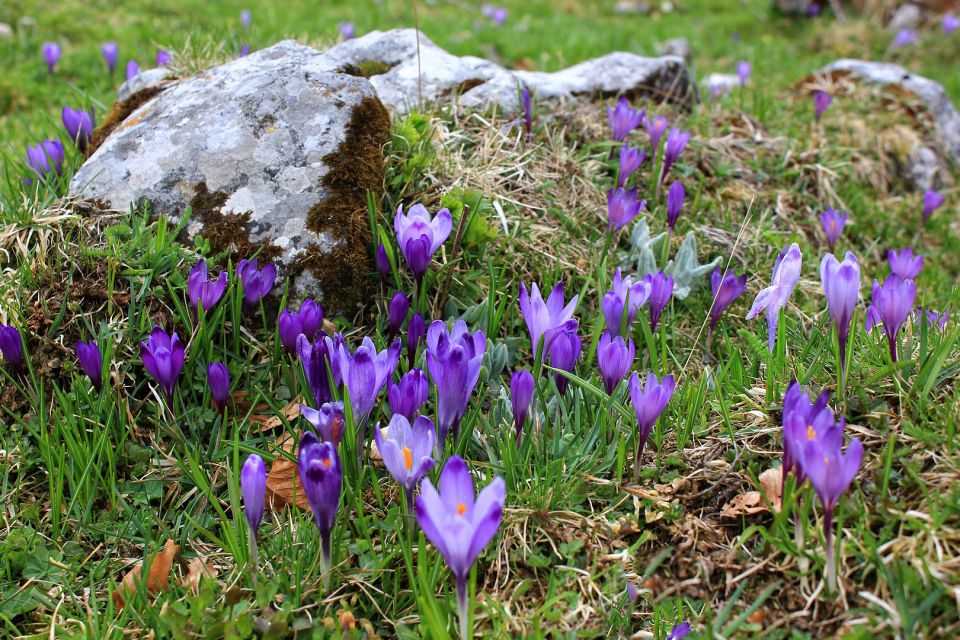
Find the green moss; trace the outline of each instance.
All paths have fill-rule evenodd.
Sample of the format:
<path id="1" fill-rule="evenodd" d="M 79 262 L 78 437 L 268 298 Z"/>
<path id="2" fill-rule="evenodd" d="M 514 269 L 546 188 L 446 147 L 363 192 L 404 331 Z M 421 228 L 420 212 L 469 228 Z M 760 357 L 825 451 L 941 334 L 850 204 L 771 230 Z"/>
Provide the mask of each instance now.
<path id="1" fill-rule="evenodd" d="M 163 91 L 164 86 L 157 86 L 147 88 L 135 93 L 124 100 L 116 102 L 93 133 L 91 141 L 86 150 L 85 157 L 89 158 L 113 132 L 120 125 L 137 109 Z"/>

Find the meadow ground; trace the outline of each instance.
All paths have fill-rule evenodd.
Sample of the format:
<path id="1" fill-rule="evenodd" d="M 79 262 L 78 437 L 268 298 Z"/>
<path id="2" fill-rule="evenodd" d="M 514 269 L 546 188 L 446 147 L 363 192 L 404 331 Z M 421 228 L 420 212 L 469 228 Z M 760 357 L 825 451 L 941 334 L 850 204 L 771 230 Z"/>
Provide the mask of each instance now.
<path id="1" fill-rule="evenodd" d="M 686 184 L 687 201 L 674 233 L 654 250 L 674 256 L 685 238 L 696 236 L 699 259 L 747 276 L 747 288 L 722 317 L 709 354 L 704 341 L 712 300 L 706 279 L 686 299 L 671 299 L 655 332 L 649 330 L 646 307 L 633 327 L 637 372 L 675 375 L 677 390 L 656 422 L 633 480 L 637 423 L 625 381 L 606 394 L 595 355 L 605 326 L 600 303 L 618 265 L 634 271 L 629 226 L 608 247 L 606 194 L 616 177 L 603 103 L 537 104 L 532 137 L 496 114 L 454 113 L 442 106 L 394 120 L 382 200 L 371 203 L 372 221 L 389 245 L 398 203 L 473 212 L 456 253 L 451 240 L 436 256 L 416 305 L 428 319 L 462 319 L 488 337 L 484 365 L 458 440 L 446 448 L 466 458 L 479 487 L 502 476 L 507 494 L 498 533 L 472 568 L 472 622 L 479 637 L 666 637 L 675 624 L 690 621 L 694 637 L 851 638 L 948 638 L 960 636 L 960 390 L 960 329 L 954 316 L 941 328 L 909 320 L 899 337 L 900 359 L 893 363 L 882 331 L 863 329 L 873 281 L 888 276 L 887 250 L 911 246 L 926 259 L 916 282 L 916 307 L 957 309 L 960 231 L 953 175 L 943 175 L 945 204 L 921 226 L 922 193 L 912 190 L 900 174 L 915 141 L 937 146 L 936 134 L 911 95 L 808 76 L 840 56 L 895 61 L 944 85 L 955 104 L 960 100 L 960 31 L 945 36 L 934 13 L 914 46 L 892 50 L 884 1 L 849 8 L 848 20 L 789 18 L 775 14 L 766 0 L 679 0 L 649 15 L 615 13 L 612 2 L 503 2 L 509 18 L 498 28 L 472 3 L 439 0 L 418 5 L 416 18 L 430 39 L 454 53 L 486 56 L 511 67 L 553 70 L 615 49 L 655 55 L 659 42 L 679 36 L 691 41 L 694 73 L 734 72 L 738 60 L 752 63 L 749 83 L 686 111 L 670 105 L 641 105 L 693 134 L 671 174 Z M 247 454 L 259 453 L 271 468 L 270 492 L 292 500 L 293 445 L 308 427 L 296 407 L 310 392 L 299 363 L 278 343 L 276 303 L 244 312 L 241 287 L 232 279 L 225 298 L 195 330 L 187 297 L 187 273 L 201 256 L 216 270 L 232 267 L 202 241 L 185 247 L 170 220 L 144 211 L 110 212 L 61 197 L 80 156 L 71 147 L 63 181 L 25 185 L 25 146 L 62 133 L 62 106 L 108 111 L 128 57 L 149 67 L 158 47 L 176 52 L 174 67 L 184 74 L 291 36 L 321 48 L 336 41 L 340 22 L 354 22 L 358 33 L 415 24 L 409 2 L 244 3 L 155 0 L 122 6 L 102 0 L 37 3 L 7 0 L 0 12 L 15 34 L 0 43 L 0 268 L 0 322 L 21 329 L 29 353 L 27 373 L 0 372 L 0 637 L 455 637 L 457 604 L 446 562 L 416 526 L 391 475 L 370 460 L 361 466 L 344 438 L 344 489 L 333 537 L 333 570 L 323 575 L 316 527 L 306 509 L 269 509 L 259 531 L 259 563 L 253 570 L 238 474 Z M 812 392 L 831 389 L 831 408 L 846 419 L 844 442 L 862 441 L 863 464 L 832 516 L 839 588 L 825 585 L 824 515 L 809 483 L 777 495 L 786 388 L 796 378 Z M 520 446 L 512 440 L 511 371 L 537 368 L 518 300 L 519 284 L 560 282 L 580 299 L 575 312 L 584 349 L 565 395 L 543 368 Z M 844 386 L 838 377 L 836 337 L 818 272 L 827 244 L 818 215 L 830 206 L 850 212 L 836 253 L 855 252 L 862 271 Z M 765 319 L 743 320 L 781 251 L 796 241 L 804 263 L 770 353 Z M 171 407 L 141 364 L 139 346 L 156 323 L 185 337 L 188 355 Z M 374 305 L 328 319 L 354 349 L 366 335 L 384 349 L 388 301 L 397 287 L 413 290 L 401 258 Z M 636 179 L 653 234 L 666 230 L 666 205 L 648 161 Z M 93 338 L 100 344 L 108 375 L 98 393 L 77 364 L 73 342 Z M 206 363 L 227 361 L 233 381 L 225 415 L 211 408 Z M 146 558 L 142 572 L 166 585 L 158 589 L 117 592 L 125 576 Z M 51 77 L 39 52 L 45 40 L 63 44 L 63 58 Z M 122 64 L 113 78 L 106 73 L 99 45 L 116 40 Z M 814 122 L 811 91 L 819 86 L 835 97 L 820 122 Z M 388 422 L 391 412 L 382 393 L 371 421 Z M 249 32 L 239 25 L 242 9 L 252 11 Z M 436 418 L 433 390 L 423 413 Z M 643 128 L 628 139 L 647 147 Z M 427 476 L 437 483 L 442 462 Z"/>

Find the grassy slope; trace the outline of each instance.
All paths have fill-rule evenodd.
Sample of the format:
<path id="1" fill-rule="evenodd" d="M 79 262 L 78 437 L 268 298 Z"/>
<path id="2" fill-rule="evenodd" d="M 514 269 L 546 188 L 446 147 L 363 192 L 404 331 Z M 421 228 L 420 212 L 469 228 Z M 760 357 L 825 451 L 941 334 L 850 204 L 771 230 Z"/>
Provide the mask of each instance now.
<path id="1" fill-rule="evenodd" d="M 956 224 L 945 214 L 920 238 L 896 217 L 915 219 L 918 199 L 895 182 L 878 189 L 854 169 L 862 145 L 849 122 L 863 119 L 879 131 L 870 103 L 840 102 L 822 134 L 810 135 L 809 105 L 790 88 L 800 77 L 837 56 L 882 57 L 889 37 L 866 20 L 839 27 L 770 18 L 766 2 L 703 1 L 659 17 L 620 15 L 576 3 L 518 2 L 503 30 L 484 26 L 476 8 L 445 3 L 419 8 L 425 33 L 454 52 L 498 56 L 509 64 L 527 59 L 548 70 L 617 48 L 652 54 L 658 41 L 681 34 L 693 42 L 697 72 L 729 71 L 741 57 L 753 61 L 755 88 L 698 110 L 685 121 L 697 134 L 678 171 L 696 184 L 705 218 L 681 222 L 680 236 L 694 227 L 718 230 L 706 252 L 725 255 L 752 195 L 758 199 L 733 264 L 748 270 L 751 286 L 733 310 L 738 317 L 766 277 L 778 247 L 796 239 L 807 255 L 804 277 L 784 327 L 790 355 L 765 356 L 763 326 L 730 320 L 719 339 L 720 365 L 702 367 L 695 338 L 709 303 L 701 293 L 670 311 L 664 353 L 643 361 L 645 367 L 684 374 L 677 397 L 655 434 L 640 487 L 631 494 L 612 482 L 631 455 L 600 442 L 617 428 L 607 401 L 586 391 L 563 402 L 563 420 L 545 419 L 545 439 L 518 452 L 502 443 L 500 405 L 469 414 L 479 437 L 464 447 L 483 469 L 505 475 L 511 500 L 503 534 L 478 573 L 480 624 L 493 635 L 536 634 L 543 627 L 607 636 L 611 628 L 626 628 L 621 611 L 624 572 L 647 586 L 634 629 L 690 618 L 730 635 L 802 633 L 817 638 L 858 617 L 863 635 L 891 636 L 898 620 L 907 634 L 931 626 L 948 637 L 958 615 L 948 589 L 957 587 L 958 504 L 956 435 L 960 401 L 949 374 L 956 371 L 956 328 L 945 338 L 917 335 L 917 358 L 943 351 L 946 368 L 907 366 L 895 381 L 880 339 L 856 332 L 847 419 L 868 450 L 867 467 L 840 515 L 845 598 L 813 598 L 822 560 L 816 543 L 797 555 L 788 518 L 720 519 L 718 510 L 778 459 L 777 406 L 784 384 L 795 376 L 819 388 L 834 384 L 834 357 L 815 270 L 819 248 L 814 213 L 833 201 L 825 182 L 856 214 L 844 246 L 863 256 L 865 278 L 884 273 L 882 250 L 917 240 L 929 259 L 920 283 L 924 302 L 935 308 L 958 302 Z M 203 346 L 188 364 L 175 431 L 154 406 L 135 357 L 136 343 L 156 320 L 186 328 L 181 291 L 184 267 L 194 259 L 135 217 L 106 237 L 58 226 L 55 210 L 29 244 L 40 265 L 5 280 L 4 293 L 49 336 L 67 330 L 69 339 L 35 344 L 41 361 L 59 359 L 70 372 L 69 341 L 96 331 L 115 346 L 117 397 L 85 398 L 83 381 L 74 384 L 75 401 L 28 409 L 8 385 L 4 399 L 12 429 L 0 437 L 7 454 L 2 494 L 11 504 L 0 544 L 0 618 L 10 634 L 45 633 L 59 602 L 58 631 L 104 638 L 110 629 L 154 627 L 245 634 L 251 622 L 242 612 L 274 602 L 276 631 L 348 609 L 389 637 L 412 623 L 445 578 L 432 571 L 415 579 L 415 600 L 396 538 L 401 520 L 393 484 L 382 477 L 366 495 L 347 498 L 365 518 L 342 519 L 340 558 L 347 561 L 333 593 L 324 596 L 317 577 L 315 536 L 305 515 L 280 514 L 262 541 L 261 562 L 274 576 L 257 587 L 234 569 L 245 560 L 242 524 L 220 519 L 237 501 L 225 481 L 246 450 L 270 451 L 275 434 L 260 435 L 236 419 L 224 442 L 211 435 L 201 363 L 221 357 L 234 363 L 237 390 L 267 389 L 238 408 L 269 415 L 289 400 L 283 360 L 268 333 L 240 334 L 236 304 L 211 317 Z M 7 74 L 0 78 L 1 134 L 10 157 L 20 158 L 23 145 L 58 130 L 60 103 L 108 107 L 113 88 L 103 73 L 97 45 L 109 36 L 143 62 L 158 45 L 180 50 L 188 32 L 196 50 L 208 41 L 263 46 L 285 35 L 329 43 L 340 20 L 354 20 L 360 30 L 410 25 L 413 16 L 405 3 L 317 9 L 315 3 L 287 2 L 256 9 L 250 38 L 235 35 L 240 4 L 183 2 L 141 3 L 137 12 L 71 1 L 37 15 L 37 31 L 0 51 Z M 485 290 L 516 294 L 516 280 L 487 277 L 486 258 L 552 282 L 551 262 L 525 255 L 532 239 L 572 262 L 588 257 L 580 272 L 558 270 L 578 290 L 592 276 L 591 257 L 603 247 L 598 216 L 608 178 L 596 108 L 590 115 L 561 121 L 577 146 L 539 139 L 531 179 L 536 184 L 559 152 L 568 153 L 594 191 L 565 195 L 562 175 L 545 196 L 521 180 L 495 182 L 488 194 L 516 194 L 547 211 L 542 215 L 504 203 L 511 220 L 523 220 L 520 233 L 467 256 L 475 270 L 459 269 L 453 293 L 462 308 L 477 303 Z M 151 608 L 139 601 L 116 618 L 106 591 L 132 561 L 172 536 L 188 556 L 206 555 L 237 590 L 204 587 L 197 598 L 173 588 Z M 952 72 L 960 46 L 927 32 L 928 41 L 907 62 L 960 96 L 960 79 Z M 455 151 L 441 139 L 432 172 L 471 187 L 485 182 L 491 160 L 470 147 Z M 37 50 L 45 39 L 62 39 L 66 49 L 58 79 L 48 80 Z M 525 335 L 512 299 L 503 318 L 487 313 L 483 325 L 500 338 Z M 591 286 L 580 310 L 589 359 L 596 294 Z M 80 297 L 58 282 L 66 270 L 91 290 Z M 443 183 L 416 185 L 393 198 L 446 191 Z M 574 232 L 580 247 L 565 252 L 555 227 Z M 14 3 L 0 7 L 0 20 L 15 23 L 24 8 Z M 512 358 L 524 359 L 526 340 L 508 339 Z M 819 534 L 812 513 L 806 514 L 808 540 Z M 732 138 L 743 152 L 731 153 L 716 145 Z M 483 126 L 471 126 L 471 140 L 491 135 Z M 177 445 L 177 429 L 197 446 Z M 86 414 L 94 415 L 102 428 L 88 429 Z"/>

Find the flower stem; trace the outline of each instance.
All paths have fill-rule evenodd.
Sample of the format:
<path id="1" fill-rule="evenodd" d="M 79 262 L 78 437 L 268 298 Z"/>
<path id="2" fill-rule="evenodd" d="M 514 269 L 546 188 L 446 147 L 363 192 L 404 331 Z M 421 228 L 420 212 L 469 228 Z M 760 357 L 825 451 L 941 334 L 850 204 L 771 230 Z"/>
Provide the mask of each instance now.
<path id="1" fill-rule="evenodd" d="M 832 593 L 836 591 L 837 585 L 836 564 L 833 550 L 832 527 L 832 511 L 827 509 L 824 516 L 825 536 L 826 570 L 825 580 L 827 592 Z"/>
<path id="2" fill-rule="evenodd" d="M 461 577 L 459 575 L 456 579 L 456 586 L 459 615 L 460 640 L 466 640 L 472 636 L 470 627 L 469 592 L 466 576 Z"/>
<path id="3" fill-rule="evenodd" d="M 329 590 L 331 562 L 331 532 L 327 531 L 320 531 L 321 547 L 321 557 L 320 559 L 322 578 L 325 590 Z"/>
<path id="4" fill-rule="evenodd" d="M 256 532 L 252 527 L 248 527 L 248 538 L 250 554 L 250 563 L 253 569 L 253 582 L 256 587 L 258 572 L 258 548 L 256 536 Z"/>

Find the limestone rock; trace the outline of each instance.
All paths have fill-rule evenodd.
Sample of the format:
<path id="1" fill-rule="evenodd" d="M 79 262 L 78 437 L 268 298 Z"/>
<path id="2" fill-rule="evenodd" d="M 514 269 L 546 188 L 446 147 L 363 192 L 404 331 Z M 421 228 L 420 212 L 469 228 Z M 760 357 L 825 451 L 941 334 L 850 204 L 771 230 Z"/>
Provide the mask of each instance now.
<path id="1" fill-rule="evenodd" d="M 497 106 L 502 114 L 512 115 L 518 111 L 519 85 L 527 85 L 539 100 L 580 96 L 607 96 L 624 93 L 690 103 L 696 95 L 683 60 L 675 56 L 647 58 L 624 52 L 617 52 L 580 63 L 556 72 L 512 71 L 487 60 L 471 56 L 456 56 L 437 46 L 421 33 L 419 37 L 419 57 L 417 32 L 412 29 L 397 29 L 387 32 L 375 31 L 337 45 L 326 52 L 326 59 L 332 68 L 366 74 L 384 104 L 394 112 L 405 113 L 415 107 L 419 99 L 432 103 L 456 100 L 461 108 L 474 109 Z"/>
<path id="2" fill-rule="evenodd" d="M 841 59 L 830 64 L 817 72 L 823 75 L 848 74 L 865 82 L 896 87 L 914 94 L 924 104 L 938 134 L 938 142 L 943 148 L 945 153 L 955 162 L 960 162 L 960 116 L 950 100 L 943 86 L 936 82 L 922 76 L 916 75 L 896 64 L 849 59 Z"/>
<path id="3" fill-rule="evenodd" d="M 351 292 L 359 297 L 369 264 L 365 194 L 382 188 L 382 145 L 390 138 L 390 119 L 367 79 L 335 72 L 322 53 L 289 40 L 174 83 L 130 113 L 102 142 L 72 179 L 70 193 L 121 208 L 149 200 L 157 213 L 179 214 L 191 205 L 194 211 L 187 231 L 192 235 L 200 233 L 218 249 L 241 255 L 262 247 L 264 258 L 277 260 L 282 274 L 293 277 L 294 298 L 314 294 L 335 310 L 348 303 L 327 297 Z"/>
<path id="4" fill-rule="evenodd" d="M 659 47 L 659 53 L 663 56 L 676 56 L 682 58 L 686 64 L 690 64 L 692 60 L 692 49 L 690 43 L 684 38 L 673 38 L 662 43 Z"/>
<path id="5" fill-rule="evenodd" d="M 891 32 L 897 32 L 903 29 L 915 29 L 919 26 L 922 16 L 922 11 L 920 7 L 911 3 L 907 3 L 898 7 L 892 16 L 887 26 L 887 30 Z"/>
<path id="6" fill-rule="evenodd" d="M 173 72 L 167 67 L 156 67 L 158 68 L 148 69 L 142 71 L 133 77 L 125 81 L 118 90 L 118 100 L 122 101 L 126 100 L 135 94 L 145 90 L 163 86 L 173 79 Z"/>

